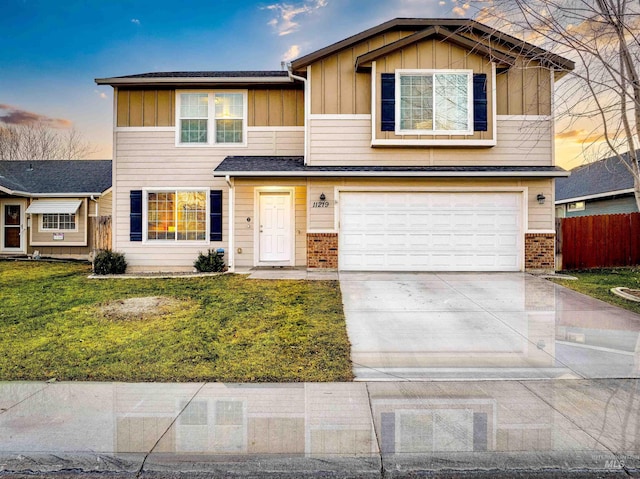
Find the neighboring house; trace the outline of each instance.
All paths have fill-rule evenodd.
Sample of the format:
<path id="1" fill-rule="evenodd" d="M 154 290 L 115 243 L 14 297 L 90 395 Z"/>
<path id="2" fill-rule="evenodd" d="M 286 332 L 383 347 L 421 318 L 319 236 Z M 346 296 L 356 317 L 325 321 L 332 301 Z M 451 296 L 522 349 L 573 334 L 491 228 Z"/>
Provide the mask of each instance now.
<path id="1" fill-rule="evenodd" d="M 112 204 L 111 183 L 111 161 L 74 160 L 45 161 L 0 161 L 0 256 L 14 256 L 33 255 L 36 251 L 43 257 L 70 258 L 87 259 L 93 249 L 91 230 L 95 225 L 97 217 L 111 215 Z"/>
<path id="2" fill-rule="evenodd" d="M 616 157 L 608 158 L 575 168 L 571 172 L 571 176 L 557 180 L 555 197 L 556 211 L 556 217 L 569 217 L 638 212 L 638 208 L 634 193 L 634 179 L 625 162 L 630 161 L 625 153 L 622 161 Z"/>
<path id="3" fill-rule="evenodd" d="M 131 270 L 189 270 L 199 251 L 223 248 L 231 270 L 265 267 L 337 268 L 343 270 L 474 271 L 518 271 L 554 268 L 554 179 L 569 174 L 554 164 L 552 102 L 554 81 L 573 68 L 573 63 L 471 20 L 395 19 L 293 61 L 289 71 L 151 73 L 95 80 L 98 84 L 114 86 L 114 249 L 124 252 Z"/>

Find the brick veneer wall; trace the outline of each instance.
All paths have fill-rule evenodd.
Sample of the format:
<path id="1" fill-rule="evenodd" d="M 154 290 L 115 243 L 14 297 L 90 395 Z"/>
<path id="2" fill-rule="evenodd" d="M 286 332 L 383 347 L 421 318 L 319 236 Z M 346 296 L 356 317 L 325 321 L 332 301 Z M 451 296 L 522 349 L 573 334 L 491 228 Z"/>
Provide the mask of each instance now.
<path id="1" fill-rule="evenodd" d="M 527 233 L 525 236 L 525 270 L 538 270 L 555 271 L 555 233 Z"/>
<path id="2" fill-rule="evenodd" d="M 307 233 L 307 268 L 313 268 L 338 269 L 338 233 Z"/>

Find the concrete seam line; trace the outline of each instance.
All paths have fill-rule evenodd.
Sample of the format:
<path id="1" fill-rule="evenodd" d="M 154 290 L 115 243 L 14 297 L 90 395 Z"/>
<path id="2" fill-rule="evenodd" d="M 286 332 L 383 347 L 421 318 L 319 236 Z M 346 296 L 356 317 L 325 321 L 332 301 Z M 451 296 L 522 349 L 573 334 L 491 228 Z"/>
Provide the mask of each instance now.
<path id="1" fill-rule="evenodd" d="M 36 391 L 12 405 L 6 408 L 0 408 L 0 414 L 3 414 L 16 407 L 28 400 L 34 396 L 40 393 L 49 387 L 49 384 L 45 384 L 45 387 Z"/>
<path id="2" fill-rule="evenodd" d="M 145 456 L 135 477 L 139 479 L 144 470 L 144 467 L 148 458 L 153 452 L 156 448 L 160 442 L 171 429 L 182 414 L 200 392 L 206 385 L 208 383 L 204 382 L 198 389 L 184 406 L 175 417 L 166 429 L 160 436 L 149 451 Z"/>
<path id="3" fill-rule="evenodd" d="M 548 406 L 567 420 L 579 430 L 602 446 L 612 454 L 618 461 L 623 470 L 629 477 L 633 477 L 627 467 L 620 455 L 613 450 L 597 438 L 582 427 L 567 414 L 564 413 L 557 408 L 549 401 L 544 397 L 528 386 L 525 381 L 517 381 L 520 384 L 532 394 L 537 397 Z M 589 381 L 594 381 L 593 379 L 589 379 Z"/>
<path id="4" fill-rule="evenodd" d="M 375 425 L 374 414 L 371 397 L 367 381 L 365 383 L 365 389 L 366 389 L 369 408 L 370 411 L 371 423 L 375 436 L 378 448 L 378 452 L 380 460 L 380 475 L 381 479 L 384 479 L 385 475 L 385 469 L 381 441 L 377 430 Z"/>

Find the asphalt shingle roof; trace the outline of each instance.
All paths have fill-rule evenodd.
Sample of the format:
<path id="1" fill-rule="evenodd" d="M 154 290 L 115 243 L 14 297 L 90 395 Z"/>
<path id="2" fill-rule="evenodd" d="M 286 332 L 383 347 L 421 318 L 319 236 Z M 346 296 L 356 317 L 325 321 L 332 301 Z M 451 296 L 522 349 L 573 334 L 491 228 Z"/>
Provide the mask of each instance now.
<path id="1" fill-rule="evenodd" d="M 556 196 L 556 201 L 560 201 L 575 198 L 577 198 L 633 188 L 634 184 L 632 175 L 624 164 L 616 157 L 611 157 L 572 169 L 571 174 L 568 178 L 560 178 L 556 180 L 555 188 Z M 627 153 L 624 156 L 625 161 L 629 161 Z"/>
<path id="2" fill-rule="evenodd" d="M 114 78 L 128 79 L 143 78 L 259 78 L 282 77 L 288 77 L 288 71 L 179 71 L 177 72 L 153 72 L 138 74 L 115 77 Z"/>
<path id="3" fill-rule="evenodd" d="M 234 172 L 238 173 L 245 172 L 285 172 L 305 174 L 322 172 L 331 173 L 361 173 L 366 174 L 367 172 L 392 173 L 477 173 L 548 173 L 552 175 L 556 173 L 563 173 L 563 169 L 556 167 L 490 166 L 368 166 L 304 166 L 304 157 L 300 156 L 231 156 L 224 159 L 214 171 L 219 172 Z"/>
<path id="4" fill-rule="evenodd" d="M 76 193 L 102 193 L 111 187 L 112 179 L 111 160 L 46 160 L 42 161 L 0 161 L 0 186 L 12 191 L 36 194 Z"/>

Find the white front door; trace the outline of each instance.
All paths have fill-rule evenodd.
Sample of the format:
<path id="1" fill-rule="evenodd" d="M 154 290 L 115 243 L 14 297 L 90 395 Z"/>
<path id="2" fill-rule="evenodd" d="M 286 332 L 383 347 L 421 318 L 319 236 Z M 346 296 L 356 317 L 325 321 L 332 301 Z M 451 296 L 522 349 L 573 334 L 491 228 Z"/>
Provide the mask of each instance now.
<path id="1" fill-rule="evenodd" d="M 290 262 L 291 258 L 291 194 L 284 192 L 261 192 L 259 195 L 260 214 L 259 235 L 259 262 Z"/>
<path id="2" fill-rule="evenodd" d="M 2 229 L 0 240 L 0 251 L 10 253 L 18 253 L 25 252 L 25 233 L 24 202 L 18 201 L 6 201 L 1 204 L 1 215 L 0 222 Z"/>

